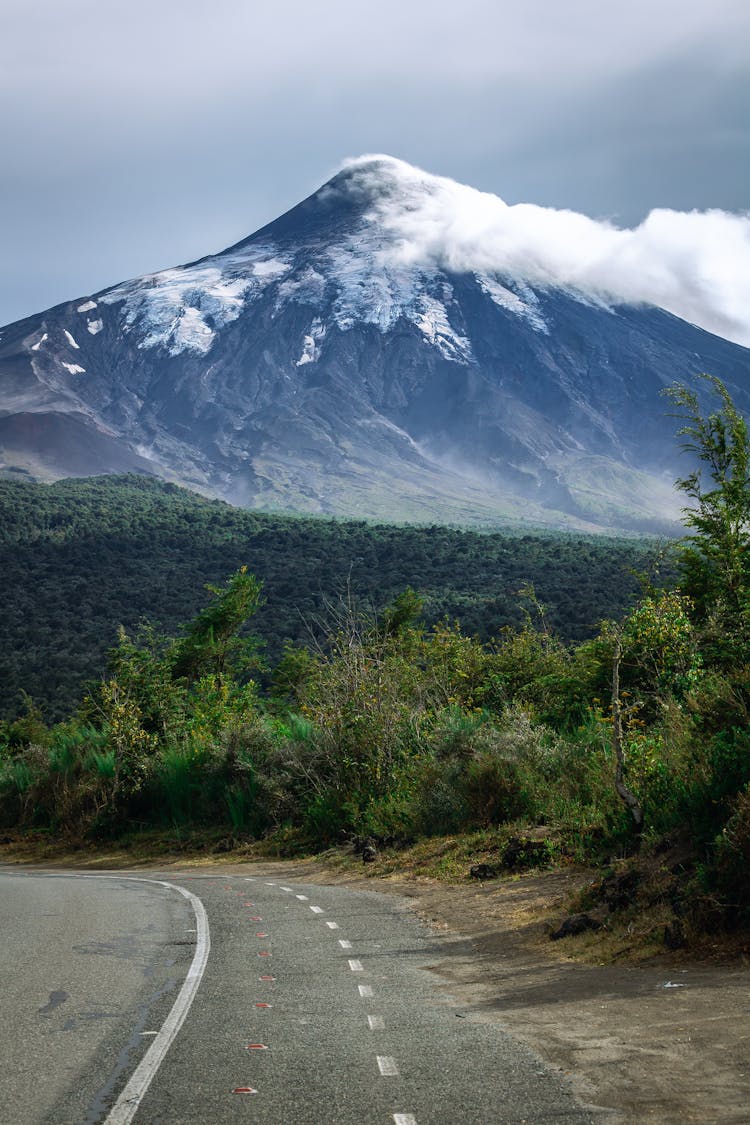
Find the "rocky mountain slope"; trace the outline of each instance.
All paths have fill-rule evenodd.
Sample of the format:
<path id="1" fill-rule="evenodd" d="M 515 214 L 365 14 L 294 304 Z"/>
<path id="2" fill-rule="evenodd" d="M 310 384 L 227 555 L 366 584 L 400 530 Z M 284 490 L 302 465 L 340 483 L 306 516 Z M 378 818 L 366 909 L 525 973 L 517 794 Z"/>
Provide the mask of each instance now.
<path id="1" fill-rule="evenodd" d="M 523 520 L 562 526 L 658 529 L 679 512 L 672 480 L 685 471 L 661 389 L 707 370 L 725 380 L 741 408 L 750 408 L 750 351 L 650 305 L 622 304 L 588 287 L 528 280 L 534 272 L 468 268 L 436 255 L 415 256 L 403 239 L 403 220 L 439 198 L 445 182 L 387 157 L 354 161 L 307 200 L 263 229 L 222 253 L 85 296 L 7 326 L 0 334 L 0 469 L 44 479 L 133 470 L 156 474 L 242 506 L 392 519 L 461 522 Z"/>

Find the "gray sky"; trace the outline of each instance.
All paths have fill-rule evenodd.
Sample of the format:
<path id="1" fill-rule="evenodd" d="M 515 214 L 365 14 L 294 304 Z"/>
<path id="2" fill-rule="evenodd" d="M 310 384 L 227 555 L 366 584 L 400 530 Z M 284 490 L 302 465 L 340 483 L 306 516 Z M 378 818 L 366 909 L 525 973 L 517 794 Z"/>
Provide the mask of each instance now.
<path id="1" fill-rule="evenodd" d="M 750 4 L 745 0 L 474 0 L 316 0 L 16 0 L 0 0 L 0 246 L 0 324 L 127 278 L 190 260 L 240 240 L 317 188 L 347 156 L 382 151 L 515 202 L 570 208 L 627 225 L 637 224 L 653 207 L 750 209 Z"/>

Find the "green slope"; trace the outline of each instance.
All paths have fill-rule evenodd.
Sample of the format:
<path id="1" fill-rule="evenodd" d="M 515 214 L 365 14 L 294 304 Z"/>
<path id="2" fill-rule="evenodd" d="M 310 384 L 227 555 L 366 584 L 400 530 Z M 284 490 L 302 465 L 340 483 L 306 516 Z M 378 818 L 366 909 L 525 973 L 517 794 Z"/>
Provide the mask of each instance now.
<path id="1" fill-rule="evenodd" d="M 205 602 L 204 583 L 220 581 L 244 563 L 264 581 L 266 604 L 253 622 L 273 663 L 286 639 L 308 641 L 328 603 L 337 600 L 349 586 L 355 597 L 378 609 L 409 584 L 424 596 L 427 621 L 458 617 L 465 630 L 486 639 L 507 624 L 523 620 L 518 590 L 530 581 L 548 610 L 549 624 L 568 640 L 590 636 L 601 618 L 619 615 L 633 599 L 638 586 L 631 569 L 647 567 L 658 549 L 654 542 L 548 534 L 478 533 L 442 527 L 406 527 L 253 513 L 210 500 L 151 478 L 109 476 L 46 485 L 0 480 L 0 571 L 2 578 L 0 673 L 0 716 L 13 717 L 21 705 L 21 691 L 29 692 L 50 720 L 64 716 L 79 697 L 82 683 L 100 674 L 119 623 L 132 630 L 144 617 L 171 635 Z"/>

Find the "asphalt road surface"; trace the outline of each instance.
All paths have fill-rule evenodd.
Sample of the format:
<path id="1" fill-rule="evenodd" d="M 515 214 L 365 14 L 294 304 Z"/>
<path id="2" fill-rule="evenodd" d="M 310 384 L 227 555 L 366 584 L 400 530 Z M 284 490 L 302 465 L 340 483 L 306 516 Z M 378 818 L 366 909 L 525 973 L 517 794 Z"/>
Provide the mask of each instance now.
<path id="1" fill-rule="evenodd" d="M 577 1105 L 563 1079 L 494 1024 L 456 1007 L 425 968 L 447 952 L 445 940 L 428 933 L 399 898 L 336 887 L 290 885 L 258 876 L 142 875 L 85 876 L 13 870 L 0 872 L 0 1125 L 178 1125 L 223 1125 L 226 1121 L 270 1125 L 459 1125 L 590 1123 L 591 1117 Z"/>

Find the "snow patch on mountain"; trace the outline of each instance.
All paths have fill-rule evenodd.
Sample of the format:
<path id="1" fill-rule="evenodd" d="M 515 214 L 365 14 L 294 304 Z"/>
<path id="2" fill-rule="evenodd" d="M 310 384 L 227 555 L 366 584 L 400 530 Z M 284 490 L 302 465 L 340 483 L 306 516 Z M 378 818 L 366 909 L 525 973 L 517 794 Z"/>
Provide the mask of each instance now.
<path id="1" fill-rule="evenodd" d="M 83 367 L 77 364 L 61 361 L 63 367 L 67 369 L 71 374 L 82 374 L 87 370 Z"/>
<path id="2" fill-rule="evenodd" d="M 317 362 L 320 357 L 321 348 L 320 343 L 325 336 L 326 331 L 325 327 L 320 318 L 315 318 L 312 323 L 309 334 L 305 335 L 303 343 L 303 351 L 296 363 L 297 368 L 309 363 Z"/>
<path id="3" fill-rule="evenodd" d="M 486 274 L 475 274 L 476 279 L 483 292 L 498 306 L 526 320 L 534 330 L 549 334 L 549 328 L 541 312 L 538 298 L 531 288 L 522 284 L 517 286 L 518 292 L 511 290 L 496 278 Z"/>
<path id="4" fill-rule="evenodd" d="M 100 299 L 107 304 L 124 303 L 124 321 L 126 330 L 138 326 L 143 335 L 137 346 L 142 349 L 164 348 L 172 357 L 186 351 L 206 355 L 213 343 L 216 330 L 237 319 L 246 303 L 259 295 L 271 283 L 289 271 L 290 263 L 275 256 L 271 247 L 257 247 L 241 252 L 219 255 L 205 263 L 171 269 L 123 284 L 102 295 Z"/>
<path id="5" fill-rule="evenodd" d="M 333 320 L 342 331 L 348 331 L 356 325 L 371 324 L 384 334 L 391 330 L 400 319 L 405 319 L 416 326 L 427 341 L 451 361 L 465 364 L 471 361 L 471 349 L 469 341 L 452 327 L 447 307 L 452 299 L 451 287 L 443 281 L 437 269 L 428 271 L 405 267 L 395 267 L 386 265 L 383 242 L 364 226 L 351 238 L 328 248 L 326 272 L 337 291 L 332 308 Z"/>
<path id="6" fill-rule="evenodd" d="M 373 324 L 383 332 L 389 331 L 415 298 L 415 270 L 388 270 L 380 267 L 373 259 L 368 247 L 361 245 L 357 239 L 331 247 L 328 253 L 329 272 L 338 290 L 333 306 L 333 316 L 338 326 L 345 331 L 359 324 Z"/>
<path id="7" fill-rule="evenodd" d="M 286 302 L 291 301 L 315 307 L 322 305 L 326 288 L 326 277 L 310 264 L 301 268 L 291 277 L 281 282 L 277 288 L 277 298 L 274 312 L 278 312 Z"/>
<path id="8" fill-rule="evenodd" d="M 79 345 L 74 338 L 70 332 L 66 329 L 64 329 L 64 334 L 70 346 L 79 351 Z"/>
<path id="9" fill-rule="evenodd" d="M 101 319 L 87 320 L 87 330 L 92 336 L 97 334 L 103 329 L 103 322 Z"/>
<path id="10" fill-rule="evenodd" d="M 470 341 L 455 330 L 449 320 L 446 305 L 433 297 L 423 293 L 418 299 L 413 311 L 409 310 L 409 319 L 413 321 L 429 343 L 436 347 L 445 358 L 453 362 L 468 364 L 473 359 Z"/>
<path id="11" fill-rule="evenodd" d="M 83 313 L 94 310 L 97 306 L 97 302 L 93 300 L 88 300 L 77 307 L 77 313 Z"/>

